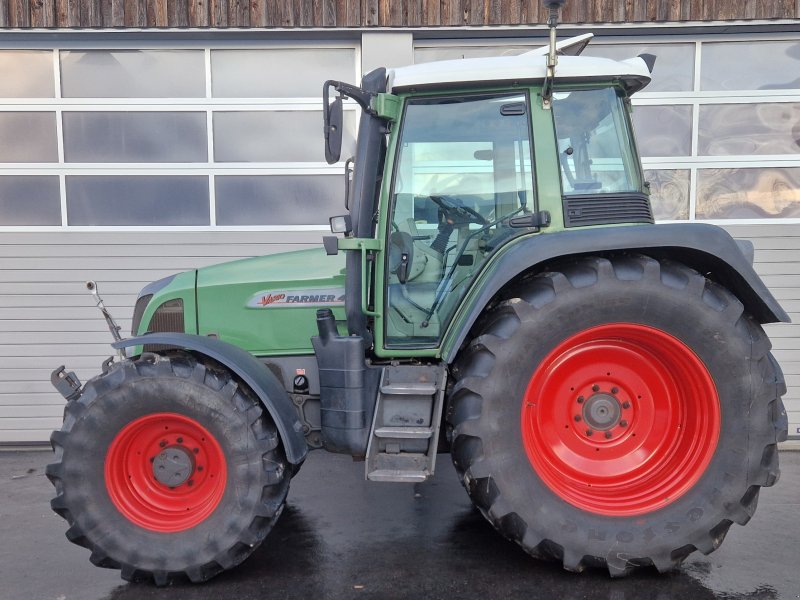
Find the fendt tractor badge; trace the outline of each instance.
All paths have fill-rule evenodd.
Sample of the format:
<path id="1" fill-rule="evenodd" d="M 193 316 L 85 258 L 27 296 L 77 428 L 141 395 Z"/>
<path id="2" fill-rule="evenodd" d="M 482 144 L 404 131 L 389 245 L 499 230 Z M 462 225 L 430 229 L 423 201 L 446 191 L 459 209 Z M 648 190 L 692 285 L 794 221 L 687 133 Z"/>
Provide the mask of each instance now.
<path id="1" fill-rule="evenodd" d="M 281 291 L 261 291 L 252 296 L 247 303 L 247 308 L 311 307 L 321 307 L 340 306 L 344 305 L 345 292 L 343 288 L 322 288 L 318 289 Z"/>

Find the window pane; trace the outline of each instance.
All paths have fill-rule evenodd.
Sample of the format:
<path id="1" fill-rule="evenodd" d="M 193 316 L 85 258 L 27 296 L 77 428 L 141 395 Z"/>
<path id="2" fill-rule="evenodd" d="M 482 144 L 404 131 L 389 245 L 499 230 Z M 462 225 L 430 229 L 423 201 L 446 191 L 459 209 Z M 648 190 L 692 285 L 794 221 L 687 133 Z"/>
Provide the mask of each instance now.
<path id="1" fill-rule="evenodd" d="M 50 98 L 54 97 L 53 53 L 49 51 L 35 51 L 1 50 L 0 55 L 0 97 L 43 97 Z"/>
<path id="2" fill-rule="evenodd" d="M 690 43 L 641 45 L 637 44 L 621 44 L 607 45 L 590 43 L 582 55 L 624 60 L 632 58 L 642 54 L 651 54 L 657 56 L 652 76 L 652 81 L 643 92 L 689 91 L 693 89 L 694 73 L 694 60 L 695 44 Z"/>
<path id="3" fill-rule="evenodd" d="M 211 52 L 212 83 L 213 97 L 321 97 L 323 81 L 331 79 L 355 83 L 355 53 L 353 49 L 297 49 L 285 50 L 272 49 L 268 50 L 215 50 Z"/>
<path id="4" fill-rule="evenodd" d="M 61 225 L 59 181 L 57 176 L 0 176 L 0 225 Z"/>
<path id="5" fill-rule="evenodd" d="M 795 154 L 800 152 L 800 103 L 765 103 L 763 104 L 737 104 L 700 106 L 698 132 L 699 136 L 698 151 L 700 155 L 754 155 Z"/>
<path id="6" fill-rule="evenodd" d="M 86 51 L 61 51 L 61 84 L 63 97 L 94 97 L 103 98 L 136 97 L 205 97 L 205 77 L 204 54 L 203 50 L 90 50 Z"/>
<path id="7" fill-rule="evenodd" d="M 636 192 L 640 190 L 638 163 L 634 158 L 628 132 L 627 111 L 621 100 L 612 88 L 601 88 L 558 92 L 554 94 L 553 110 L 561 170 L 563 194 L 571 195 Z"/>
<path id="8" fill-rule="evenodd" d="M 778 41 L 760 41 L 756 42 L 729 42 L 703 43 L 701 67 L 701 90 L 751 90 L 796 89 L 800 87 L 800 42 Z"/>
<path id="9" fill-rule="evenodd" d="M 214 159 L 219 162 L 325 162 L 322 131 L 322 111 L 283 111 L 214 112 Z M 344 124 L 342 157 L 347 158 L 355 153 L 355 112 L 347 110 L 344 114 Z"/>
<path id="10" fill-rule="evenodd" d="M 691 133 L 692 110 L 690 106 L 634 106 L 633 119 L 638 147 L 642 156 L 691 156 Z"/>
<path id="11" fill-rule="evenodd" d="M 645 170 L 645 178 L 650 184 L 651 193 L 650 200 L 653 208 L 655 220 L 687 220 L 689 216 L 689 204 L 690 170 Z"/>
<path id="12" fill-rule="evenodd" d="M 276 175 L 272 176 L 217 176 L 215 180 L 217 225 L 282 225 L 327 224 L 330 216 L 344 212 L 344 176 L 301 175 L 293 176 Z"/>
<path id="13" fill-rule="evenodd" d="M 66 176 L 68 219 L 69 225 L 150 225 L 154 226 L 177 225 L 209 225 L 209 203 L 208 178 L 204 176 Z"/>
<path id="14" fill-rule="evenodd" d="M 58 162 L 58 153 L 56 135 L 56 117 L 54 112 L 0 112 L 0 162 Z"/>
<path id="15" fill-rule="evenodd" d="M 65 161 L 73 162 L 207 162 L 206 114 L 198 112 L 63 112 Z"/>
<path id="16" fill-rule="evenodd" d="M 698 183 L 696 215 L 698 219 L 726 219 L 795 218 L 800 217 L 800 167 L 787 168 L 698 169 Z"/>

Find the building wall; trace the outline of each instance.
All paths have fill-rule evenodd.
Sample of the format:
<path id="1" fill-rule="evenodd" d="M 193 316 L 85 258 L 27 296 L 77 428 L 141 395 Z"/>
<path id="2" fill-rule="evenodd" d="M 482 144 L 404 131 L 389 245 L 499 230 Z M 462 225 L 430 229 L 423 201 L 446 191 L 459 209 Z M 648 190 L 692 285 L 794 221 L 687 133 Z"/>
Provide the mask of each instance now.
<path id="1" fill-rule="evenodd" d="M 547 19 L 540 0 L 184 0 L 0 0 L 0 27 L 24 28 L 115 27 L 155 28 L 300 27 L 420 27 L 543 24 Z M 637 23 L 699 21 L 724 21 L 748 19 L 788 19 L 800 17 L 800 3 L 796 0 L 570 0 L 564 9 L 562 19 L 566 23 Z"/>
<path id="2" fill-rule="evenodd" d="M 354 32 L 333 42 L 314 32 L 299 32 L 295 41 L 264 36 L 222 40 L 213 32 L 188 38 L 114 40 L 112 31 L 96 42 L 89 33 L 60 30 L 57 41 L 27 33 L 24 48 L 54 73 L 44 86 L 19 89 L 20 73 L 0 78 L 0 443 L 44 442 L 60 423 L 63 400 L 49 385 L 50 370 L 63 363 L 85 380 L 99 371 L 100 364 L 111 352 L 108 331 L 83 284 L 93 278 L 126 333 L 137 291 L 146 283 L 168 274 L 237 258 L 318 245 L 328 216 L 340 210 L 343 166 L 323 163 L 318 125 L 300 126 L 311 112 L 318 124 L 319 93 L 327 59 L 346 71 L 340 77 L 354 82 L 369 68 L 445 57 L 518 52 L 537 42 L 529 37 L 507 40 L 473 37 L 478 29 L 467 29 L 454 39 L 416 39 L 410 30 Z M 796 33 L 707 35 L 704 39 L 677 35 L 635 37 L 628 29 L 623 39 L 605 34 L 588 51 L 637 54 L 642 46 L 656 45 L 663 60 L 656 66 L 659 80 L 635 99 L 635 114 L 657 210 L 663 220 L 715 219 L 737 237 L 754 240 L 757 270 L 796 322 L 800 313 L 800 181 L 800 148 L 787 135 L 800 121 L 800 85 L 792 75 L 800 40 Z M 106 177 L 124 191 L 126 181 L 171 178 L 201 179 L 200 222 L 165 224 L 163 214 L 141 209 L 139 201 L 123 223 L 115 211 L 103 213 L 103 205 L 120 200 L 112 193 L 77 184 Z M 752 79 L 753 88 L 706 89 L 701 76 L 706 43 L 748 42 L 748 54 L 763 54 L 762 64 L 787 77 L 771 87 Z M 155 80 L 160 51 L 199 53 L 203 82 L 161 98 L 153 90 L 136 91 L 136 73 L 146 82 Z M 797 324 L 766 327 L 787 377 L 791 435 L 800 436 L 800 331 Z M 733 140 L 752 142 L 745 153 L 738 144 L 719 154 L 704 152 L 703 137 L 718 135 L 705 122 L 706 115 L 723 115 L 712 122 L 724 128 L 735 115 L 752 129 L 734 131 Z M 214 66 L 224 52 L 243 52 L 229 63 L 256 65 L 226 80 L 269 85 L 278 92 L 240 88 L 238 92 L 219 93 L 215 85 L 229 76 Z M 160 134 L 158 127 L 173 115 L 199 114 L 200 142 L 169 150 L 186 136 Z M 128 59 L 144 60 L 108 92 L 88 92 L 98 79 L 113 82 Z M 248 183 L 253 202 L 237 204 L 241 191 L 226 196 L 224 182 Z M 756 179 L 750 194 L 731 172 L 770 174 Z M 12 31 L 0 36 L 0 74 L 3 52 L 19 50 Z M 62 63 L 90 66 L 72 73 L 89 77 L 71 82 L 59 69 Z M 146 150 L 112 145 L 131 131 Z M 709 171 L 728 183 L 711 189 L 700 185 Z M 294 50 L 300 53 L 288 72 L 274 72 Z M 693 53 L 664 60 L 668 46 Z M 306 198 L 319 202 L 309 209 L 294 201 Z M 125 114 L 144 118 L 128 127 Z M 224 123 L 233 124 L 236 136 L 226 135 Z M 333 59 L 347 49 L 344 67 Z M 780 46 L 780 57 L 763 51 Z M 311 180 L 320 183 L 313 191 L 304 188 Z M 99 213 L 80 209 L 93 202 Z M 4 181 L 32 187 L 3 187 Z M 29 125 L 39 122 L 39 138 Z M 225 212 L 228 200 L 236 211 Z M 312 48 L 311 60 L 301 54 Z M 284 150 L 296 153 L 284 160 Z M 693 73 L 680 77 L 683 67 Z M 108 142 L 110 151 L 97 151 Z M 635 2 L 614 4 L 635 7 Z"/>

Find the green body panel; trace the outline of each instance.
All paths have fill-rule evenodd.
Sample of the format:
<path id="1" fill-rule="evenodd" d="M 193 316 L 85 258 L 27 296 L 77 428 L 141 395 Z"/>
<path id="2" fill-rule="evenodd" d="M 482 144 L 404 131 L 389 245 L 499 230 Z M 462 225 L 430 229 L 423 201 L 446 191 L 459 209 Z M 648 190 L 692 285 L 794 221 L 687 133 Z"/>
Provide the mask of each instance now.
<path id="1" fill-rule="evenodd" d="M 313 354 L 310 337 L 317 334 L 316 311 L 324 307 L 332 308 L 337 319 L 344 319 L 344 255 L 329 256 L 320 248 L 252 258 L 199 269 L 197 279 L 198 331 L 200 335 L 214 334 L 223 340 L 241 347 L 257 355 Z"/>
<path id="2" fill-rule="evenodd" d="M 337 320 L 344 320 L 344 255 L 329 256 L 320 248 L 250 258 L 211 266 L 177 275 L 169 284 L 154 294 L 142 318 L 139 332 L 147 331 L 154 312 L 166 300 L 180 298 L 184 301 L 185 332 L 203 335 L 213 335 L 257 355 L 286 355 L 313 354 L 310 337 L 317 334 L 316 310 L 326 307 L 332 308 Z"/>

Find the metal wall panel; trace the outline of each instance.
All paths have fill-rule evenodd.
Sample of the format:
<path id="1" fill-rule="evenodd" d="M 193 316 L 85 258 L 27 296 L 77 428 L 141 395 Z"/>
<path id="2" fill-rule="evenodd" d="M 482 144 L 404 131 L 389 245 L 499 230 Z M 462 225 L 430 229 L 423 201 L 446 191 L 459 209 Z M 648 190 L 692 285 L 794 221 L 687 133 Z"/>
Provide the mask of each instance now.
<path id="1" fill-rule="evenodd" d="M 126 334 L 130 330 L 132 310 L 138 290 L 148 282 L 173 273 L 238 258 L 318 246 L 323 231 L 246 231 L 82 232 L 59 231 L 55 232 L 3 232 L 0 236 L 0 443 L 46 442 L 52 429 L 60 427 L 64 399 L 50 387 L 49 379 L 52 369 L 64 363 L 84 381 L 100 372 L 100 363 L 113 352 L 109 345 L 111 336 L 84 283 L 88 279 L 97 280 L 102 297 Z"/>
<path id="2" fill-rule="evenodd" d="M 794 322 L 790 324 L 772 324 L 764 327 L 773 342 L 773 353 L 783 369 L 787 386 L 787 394 L 783 397 L 789 418 L 789 436 L 800 439 L 800 342 L 800 256 L 797 251 L 800 247 L 800 224 L 788 224 L 758 225 L 730 225 L 725 227 L 734 237 L 751 240 L 755 247 L 755 268 Z"/>

